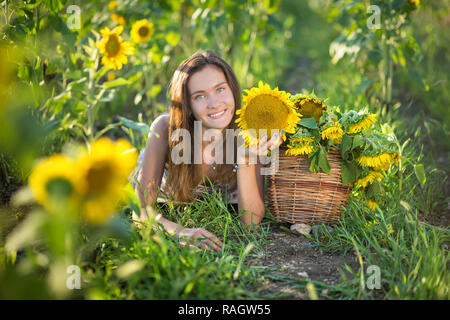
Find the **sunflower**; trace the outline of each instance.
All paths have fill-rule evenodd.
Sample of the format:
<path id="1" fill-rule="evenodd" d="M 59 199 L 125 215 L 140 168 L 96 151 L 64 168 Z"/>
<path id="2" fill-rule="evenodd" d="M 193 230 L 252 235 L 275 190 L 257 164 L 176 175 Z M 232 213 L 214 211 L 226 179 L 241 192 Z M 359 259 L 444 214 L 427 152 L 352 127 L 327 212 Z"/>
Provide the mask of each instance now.
<path id="1" fill-rule="evenodd" d="M 361 155 L 361 156 L 357 158 L 357 162 L 363 167 L 372 167 L 375 171 L 382 170 L 388 170 L 390 166 L 392 160 L 391 155 L 385 152 L 378 155 L 373 156 Z"/>
<path id="2" fill-rule="evenodd" d="M 306 155 L 310 154 L 314 151 L 314 147 L 311 145 L 307 143 L 298 145 L 291 146 L 293 145 L 288 145 L 288 150 L 286 150 L 286 155 L 293 155 L 291 156 L 300 155 Z"/>
<path id="3" fill-rule="evenodd" d="M 365 203 L 373 210 L 371 211 L 375 211 L 377 206 L 378 206 L 378 203 L 374 201 L 370 200 L 366 200 Z"/>
<path id="4" fill-rule="evenodd" d="M 403 158 L 398 152 L 394 152 L 396 153 L 390 154 L 390 155 L 393 162 L 397 167 L 400 159 L 401 160 Z"/>
<path id="5" fill-rule="evenodd" d="M 123 30 L 123 26 L 118 26 L 111 31 L 108 27 L 106 27 L 100 31 L 103 37 L 97 44 L 97 46 L 102 54 L 103 54 L 102 63 L 114 69 L 121 69 L 123 64 L 126 64 L 128 61 L 126 55 L 130 55 L 134 53 L 134 47 L 128 42 L 124 41 L 120 36 Z"/>
<path id="6" fill-rule="evenodd" d="M 295 144 L 304 143 L 312 143 L 315 141 L 315 137 L 305 128 L 299 126 L 294 134 L 289 136 L 288 141 L 291 145 Z"/>
<path id="7" fill-rule="evenodd" d="M 74 209 L 76 204 L 80 201 L 85 189 L 85 185 L 76 163 L 69 158 L 61 154 L 57 154 L 40 161 L 33 169 L 29 178 L 29 185 L 36 202 L 44 206 L 47 210 L 52 211 L 67 205 L 69 209 Z"/>
<path id="8" fill-rule="evenodd" d="M 327 108 L 324 102 L 319 99 L 308 96 L 298 96 L 300 97 L 295 96 L 292 100 L 294 101 L 297 111 L 305 118 L 309 118 L 313 117 L 316 121 L 318 125 L 324 109 L 325 111 Z"/>
<path id="9" fill-rule="evenodd" d="M 375 114 L 366 114 L 361 121 L 357 123 L 350 126 L 348 131 L 346 132 L 349 134 L 353 134 L 361 132 L 361 131 L 366 129 L 376 122 L 377 121 L 376 116 Z"/>
<path id="10" fill-rule="evenodd" d="M 380 173 L 376 171 L 370 171 L 368 175 L 363 178 L 358 179 L 355 183 L 355 186 L 359 186 L 364 188 L 369 184 L 376 180 L 377 179 L 382 179 L 383 177 L 384 176 Z"/>
<path id="11" fill-rule="evenodd" d="M 125 25 L 126 21 L 124 17 L 123 16 L 116 13 L 111 13 L 110 18 L 118 24 L 123 25 Z"/>
<path id="12" fill-rule="evenodd" d="M 343 133 L 344 133 L 342 129 L 340 124 L 337 122 L 335 122 L 330 125 L 324 129 L 322 129 L 321 134 L 323 140 L 334 140 L 335 144 L 340 144 L 342 140 Z"/>
<path id="13" fill-rule="evenodd" d="M 244 106 L 235 113 L 240 116 L 236 121 L 239 128 L 244 129 L 240 133 L 245 139 L 246 145 L 257 145 L 260 137 L 258 136 L 263 132 L 269 132 L 272 130 L 284 130 L 282 138 L 286 141 L 286 133 L 294 133 L 298 121 L 301 115 L 296 112 L 294 104 L 289 98 L 290 94 L 286 92 L 277 90 L 279 88 L 271 89 L 269 85 L 259 81 L 258 86 L 244 91 L 248 94 L 243 97 Z"/>
<path id="14" fill-rule="evenodd" d="M 137 152 L 126 140 L 120 139 L 114 143 L 107 138 L 101 138 L 92 144 L 90 152 L 86 152 L 80 156 L 78 161 L 81 174 L 86 182 L 85 197 L 86 200 L 83 209 L 83 218 L 90 223 L 99 223 L 105 221 L 113 212 L 127 182 L 127 177 L 137 163 Z"/>
<path id="15" fill-rule="evenodd" d="M 108 9 L 111 11 L 115 10 L 116 8 L 117 10 L 118 4 L 116 1 L 110 1 L 108 4 Z"/>
<path id="16" fill-rule="evenodd" d="M 390 234 L 394 233 L 396 231 L 392 228 L 391 224 L 389 224 L 386 226 L 389 233 Z"/>
<path id="17" fill-rule="evenodd" d="M 314 137 L 310 136 L 312 137 L 306 137 L 292 138 L 290 141 L 291 144 L 304 143 L 310 143 L 314 142 Z"/>
<path id="18" fill-rule="evenodd" d="M 131 32 L 131 36 L 134 42 L 136 43 L 140 43 L 147 42 L 150 38 L 152 35 L 154 31 L 154 27 L 153 23 L 147 21 L 147 19 L 143 19 L 138 21 L 133 24 Z"/>

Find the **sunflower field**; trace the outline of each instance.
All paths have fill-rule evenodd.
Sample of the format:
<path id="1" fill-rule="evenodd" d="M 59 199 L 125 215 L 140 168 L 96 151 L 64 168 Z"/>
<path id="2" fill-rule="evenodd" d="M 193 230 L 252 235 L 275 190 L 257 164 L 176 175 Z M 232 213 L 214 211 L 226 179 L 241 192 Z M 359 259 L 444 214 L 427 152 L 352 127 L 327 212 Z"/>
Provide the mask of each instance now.
<path id="1" fill-rule="evenodd" d="M 0 299 L 202 299 L 207 300 L 230 299 L 443 299 L 450 299 L 449 247 L 450 197 L 448 180 L 449 134 L 450 14 L 449 0 L 243 0 L 111 0 L 0 0 Z M 230 64 L 241 85 L 243 106 L 238 112 L 238 128 L 283 128 L 283 150 L 289 155 L 308 159 L 310 172 L 329 173 L 327 152 L 336 147 L 342 157 L 342 185 L 353 185 L 347 206 L 341 208 L 339 223 L 331 227 L 323 224 L 312 226 L 313 232 L 294 236 L 287 225 L 277 221 L 268 209 L 258 231 L 251 231 L 240 223 L 238 213 L 224 201 L 223 193 L 214 191 L 182 207 L 171 202 L 157 205 L 166 218 L 188 228 L 206 228 L 224 242 L 221 252 L 195 250 L 181 244 L 169 234 L 151 227 L 136 228 L 131 213 L 140 209 L 139 200 L 128 180 L 146 143 L 153 120 L 169 109 L 168 84 L 178 64 L 198 50 L 212 50 Z M 352 262 L 331 266 L 339 276 L 335 282 L 326 282 L 321 274 L 290 272 L 299 266 L 276 262 L 275 251 L 270 251 L 274 233 L 297 239 L 292 248 L 306 247 Z M 381 272 L 376 286 L 368 285 L 373 265 Z M 243 132 L 247 146 L 255 145 L 261 137 Z M 278 251 L 286 250 L 281 237 Z"/>

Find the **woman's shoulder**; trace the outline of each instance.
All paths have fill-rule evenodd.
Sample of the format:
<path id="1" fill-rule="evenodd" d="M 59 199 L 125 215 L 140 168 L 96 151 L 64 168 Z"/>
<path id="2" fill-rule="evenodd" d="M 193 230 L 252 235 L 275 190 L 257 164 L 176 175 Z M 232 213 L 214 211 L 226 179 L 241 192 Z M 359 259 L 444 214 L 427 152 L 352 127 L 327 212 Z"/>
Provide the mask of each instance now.
<path id="1" fill-rule="evenodd" d="M 152 131 L 164 136 L 169 134 L 168 133 L 169 123 L 170 119 L 170 115 L 168 113 L 164 113 L 155 118 L 155 119 L 152 123 L 150 128 L 151 130 Z"/>

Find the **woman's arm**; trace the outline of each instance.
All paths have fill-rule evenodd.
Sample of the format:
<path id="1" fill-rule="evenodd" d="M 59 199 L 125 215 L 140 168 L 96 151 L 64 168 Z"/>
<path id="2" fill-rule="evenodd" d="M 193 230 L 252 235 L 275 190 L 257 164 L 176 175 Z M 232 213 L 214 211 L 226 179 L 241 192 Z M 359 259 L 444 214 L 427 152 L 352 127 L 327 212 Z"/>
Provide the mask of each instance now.
<path id="1" fill-rule="evenodd" d="M 247 212 L 239 217 L 246 226 L 254 225 L 258 225 L 265 215 L 264 194 L 264 182 L 263 177 L 260 173 L 261 165 L 257 164 L 255 164 L 237 169 L 238 200 L 238 209 L 240 213 Z"/>
<path id="2" fill-rule="evenodd" d="M 135 191 L 140 200 L 141 206 L 140 217 L 133 211 L 133 220 L 140 221 L 146 221 L 151 213 L 147 212 L 146 208 L 150 207 L 154 209 L 154 202 L 158 194 L 158 189 L 161 183 L 164 170 L 164 165 L 168 149 L 168 137 L 169 115 L 164 113 L 155 119 L 150 128 L 152 131 L 149 135 L 144 152 L 141 170 L 138 175 Z M 164 218 L 156 211 L 155 220 L 163 225 L 168 232 L 172 234 L 178 231 L 178 229 L 183 229 L 179 225 Z"/>
<path id="3" fill-rule="evenodd" d="M 167 232 L 178 238 L 189 239 L 194 239 L 198 238 L 207 239 L 202 242 L 197 243 L 197 246 L 203 249 L 207 249 L 212 248 L 217 251 L 221 249 L 222 243 L 218 238 L 203 228 L 184 228 L 178 224 L 163 217 L 161 213 L 157 212 L 154 207 L 154 203 L 160 186 L 164 170 L 164 165 L 166 157 L 168 153 L 168 137 L 169 115 L 163 114 L 154 120 L 151 126 L 151 130 L 159 135 L 150 133 L 146 145 L 144 152 L 142 166 L 138 176 L 135 191 L 140 200 L 141 208 L 140 217 L 133 211 L 133 218 L 137 223 L 147 221 L 150 215 L 153 215 L 154 220 L 162 225 Z M 146 208 L 152 208 L 153 212 L 147 212 Z M 187 241 L 183 240 L 184 244 Z"/>
<path id="4" fill-rule="evenodd" d="M 237 172 L 238 198 L 238 211 L 241 213 L 246 212 L 239 217 L 243 223 L 247 226 L 253 225 L 257 228 L 265 214 L 264 193 L 264 176 L 261 174 L 262 164 L 251 164 L 253 165 L 238 167 Z M 267 142 L 267 138 L 261 139 L 258 146 L 249 149 L 249 152 L 254 156 L 267 155 L 268 151 L 272 150 L 280 145 L 281 141 L 281 135 L 274 135 Z M 250 155 L 239 160 L 238 163 L 248 163 Z"/>

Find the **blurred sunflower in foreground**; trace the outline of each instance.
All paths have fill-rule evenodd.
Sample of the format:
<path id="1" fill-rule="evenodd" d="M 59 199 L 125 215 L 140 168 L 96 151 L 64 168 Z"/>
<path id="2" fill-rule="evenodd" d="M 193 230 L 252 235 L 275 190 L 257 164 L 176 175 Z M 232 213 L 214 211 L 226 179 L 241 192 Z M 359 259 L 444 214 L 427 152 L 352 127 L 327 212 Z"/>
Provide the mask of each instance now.
<path id="1" fill-rule="evenodd" d="M 138 21 L 133 24 L 131 32 L 131 37 L 135 43 L 140 43 L 147 42 L 153 34 L 154 30 L 154 27 L 153 23 L 147 21 L 147 19 L 143 19 Z"/>
<path id="2" fill-rule="evenodd" d="M 111 67 L 113 69 L 121 69 L 123 65 L 128 63 L 127 55 L 131 55 L 134 53 L 134 49 L 133 45 L 129 42 L 123 40 L 120 36 L 123 30 L 123 26 L 118 26 L 111 31 L 108 27 L 106 27 L 100 31 L 103 37 L 97 44 L 101 54 L 103 55 L 102 59 L 102 63 L 107 66 Z"/>
<path id="3" fill-rule="evenodd" d="M 89 151 L 85 151 L 75 160 L 60 154 L 51 156 L 39 162 L 34 168 L 29 179 L 29 185 L 36 201 L 49 211 L 68 209 L 73 214 L 80 215 L 87 223 L 96 224 L 106 222 L 115 211 L 124 194 L 123 190 L 127 182 L 127 178 L 137 161 L 137 152 L 128 141 L 121 139 L 114 143 L 109 138 L 101 138 L 93 143 Z"/>
<path id="4" fill-rule="evenodd" d="M 30 175 L 29 180 L 29 184 L 36 202 L 44 206 L 45 210 L 52 211 L 65 208 L 72 212 L 76 209 L 77 205 L 80 201 L 85 189 L 85 184 L 82 178 L 75 162 L 66 156 L 61 154 L 56 154 L 44 159 L 37 163 Z"/>
<path id="5" fill-rule="evenodd" d="M 86 180 L 86 191 L 82 214 L 84 220 L 93 223 L 100 223 L 106 220 L 116 207 L 123 194 L 123 189 L 127 182 L 128 176 L 136 164 L 137 160 L 137 152 L 126 140 L 121 139 L 114 143 L 107 138 L 102 138 L 93 143 L 89 152 L 87 151 L 78 158 L 78 167 L 85 182 Z"/>
<path id="6" fill-rule="evenodd" d="M 257 145 L 259 141 L 261 132 L 270 133 L 272 129 L 279 130 L 284 130 L 283 140 L 286 140 L 286 133 L 294 133 L 297 124 L 301 115 L 295 109 L 294 103 L 289 98 L 291 94 L 284 91 L 279 91 L 278 87 L 272 90 L 269 85 L 260 81 L 257 87 L 252 88 L 249 90 L 244 90 L 247 94 L 243 99 L 244 106 L 235 113 L 240 116 L 236 121 L 240 129 L 243 129 L 240 134 L 245 138 L 246 146 L 253 145 Z"/>

